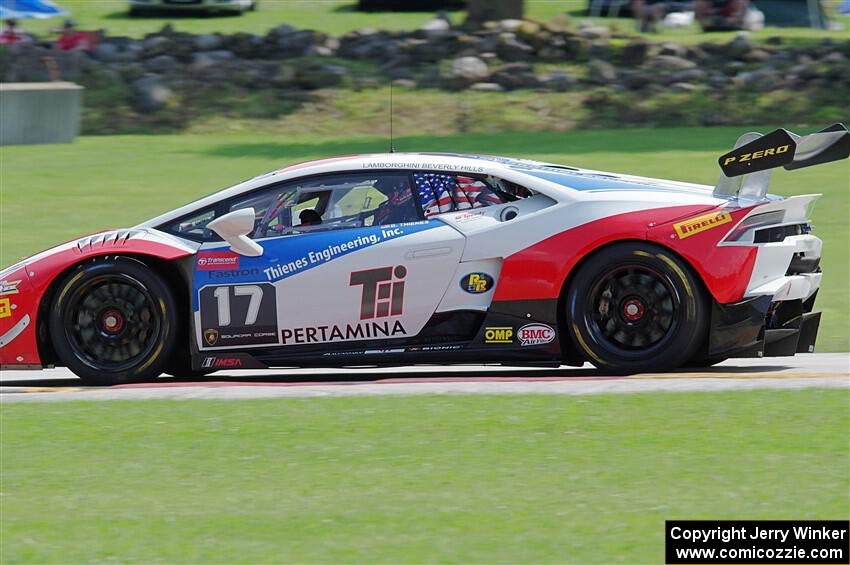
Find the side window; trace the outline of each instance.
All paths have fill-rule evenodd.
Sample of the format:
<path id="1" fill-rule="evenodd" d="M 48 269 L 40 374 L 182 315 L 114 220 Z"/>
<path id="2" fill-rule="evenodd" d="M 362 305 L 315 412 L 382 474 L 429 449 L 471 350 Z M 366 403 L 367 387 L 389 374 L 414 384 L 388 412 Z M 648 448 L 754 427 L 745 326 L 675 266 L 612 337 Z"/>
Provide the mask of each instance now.
<path id="1" fill-rule="evenodd" d="M 217 217 L 217 211 L 214 207 L 205 209 L 161 227 L 158 229 L 195 241 L 211 241 L 220 239 L 215 233 L 206 228 L 207 224 Z"/>
<path id="2" fill-rule="evenodd" d="M 462 175 L 439 173 L 414 173 L 414 179 L 421 205 L 426 218 L 438 214 L 447 212 L 478 208 L 505 203 L 514 199 L 508 194 L 496 188 L 484 179 Z"/>
<path id="3" fill-rule="evenodd" d="M 415 221 L 422 219 L 413 196 L 410 178 L 407 174 L 376 174 L 349 174 L 324 176 L 278 185 L 244 199 L 236 201 L 229 207 L 230 211 L 251 207 L 255 209 L 256 219 L 253 239 L 329 230 L 365 227 Z"/>

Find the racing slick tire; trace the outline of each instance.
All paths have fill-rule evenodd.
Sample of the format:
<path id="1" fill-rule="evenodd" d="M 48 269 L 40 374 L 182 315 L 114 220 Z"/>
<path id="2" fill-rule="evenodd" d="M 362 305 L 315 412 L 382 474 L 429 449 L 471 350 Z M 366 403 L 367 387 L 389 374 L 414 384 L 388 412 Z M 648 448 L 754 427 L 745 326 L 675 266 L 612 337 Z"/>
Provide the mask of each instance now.
<path id="1" fill-rule="evenodd" d="M 707 333 L 709 309 L 701 284 L 678 257 L 662 247 L 642 242 L 626 242 L 610 246 L 591 256 L 581 267 L 570 284 L 566 298 L 566 314 L 567 330 L 576 348 L 597 368 L 619 374 L 670 371 L 692 359 Z"/>
<path id="2" fill-rule="evenodd" d="M 177 326 L 171 318 L 177 309 L 173 294 L 165 282 L 142 262 L 128 257 L 113 256 L 100 258 L 81 264 L 66 276 L 58 288 L 49 310 L 48 325 L 50 339 L 59 360 L 86 383 L 98 385 L 111 385 L 152 380 L 160 374 L 171 355 L 176 339 Z"/>

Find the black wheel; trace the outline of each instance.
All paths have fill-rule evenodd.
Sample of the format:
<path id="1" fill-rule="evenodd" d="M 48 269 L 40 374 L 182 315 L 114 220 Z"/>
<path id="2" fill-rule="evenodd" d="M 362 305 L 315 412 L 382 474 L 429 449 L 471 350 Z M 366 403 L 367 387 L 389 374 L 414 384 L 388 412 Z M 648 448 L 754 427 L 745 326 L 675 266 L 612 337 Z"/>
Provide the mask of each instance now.
<path id="1" fill-rule="evenodd" d="M 677 368 L 693 357 L 705 335 L 708 323 L 706 302 L 700 284 L 681 260 L 667 250 L 655 245 L 635 242 L 613 245 L 590 257 L 577 273 L 569 288 L 566 302 L 568 331 L 576 347 L 598 368 L 623 374 L 667 371 Z"/>
<path id="2" fill-rule="evenodd" d="M 81 264 L 65 278 L 58 290 L 51 306 L 49 318 L 49 333 L 54 348 L 60 360 L 87 383 L 106 385 L 152 380 L 162 372 L 166 360 L 170 358 L 176 339 L 176 326 L 172 318 L 177 309 L 172 293 L 166 284 L 143 263 L 129 257 L 105 257 Z"/>

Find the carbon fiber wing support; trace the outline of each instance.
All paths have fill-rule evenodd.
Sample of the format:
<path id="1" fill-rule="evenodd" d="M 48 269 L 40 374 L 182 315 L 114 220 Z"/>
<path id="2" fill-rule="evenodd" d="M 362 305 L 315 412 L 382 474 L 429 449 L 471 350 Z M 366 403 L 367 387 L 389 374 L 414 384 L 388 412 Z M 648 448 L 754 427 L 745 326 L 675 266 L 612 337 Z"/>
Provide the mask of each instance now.
<path id="1" fill-rule="evenodd" d="M 773 169 L 782 167 L 789 171 L 848 158 L 850 154 L 850 133 L 843 124 L 837 123 L 803 137 L 783 129 L 778 129 L 765 135 L 755 132 L 746 133 L 738 139 L 733 150 L 721 156 L 718 161 L 722 172 L 714 191 L 715 196 L 754 199 L 762 199 L 767 191 Z"/>

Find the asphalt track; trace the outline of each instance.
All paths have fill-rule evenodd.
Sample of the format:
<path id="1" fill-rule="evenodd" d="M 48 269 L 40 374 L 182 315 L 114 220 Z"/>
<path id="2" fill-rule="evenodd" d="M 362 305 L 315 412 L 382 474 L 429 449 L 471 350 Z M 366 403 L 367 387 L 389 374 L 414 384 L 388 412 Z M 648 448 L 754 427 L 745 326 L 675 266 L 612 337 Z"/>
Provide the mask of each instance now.
<path id="1" fill-rule="evenodd" d="M 850 388 L 850 353 L 802 355 L 782 358 L 730 360 L 711 368 L 662 374 L 645 374 L 626 377 L 611 376 L 588 365 L 582 368 L 564 367 L 549 369 L 480 365 L 326 369 L 301 369 L 222 371 L 199 381 L 164 377 L 153 383 L 100 387 L 84 387 L 66 368 L 41 371 L 0 371 L 0 402 L 35 402 L 81 400 L 216 399 L 251 399 L 255 398 L 438 394 L 554 394 L 577 395 L 612 393 L 715 391 L 762 389 Z"/>

